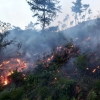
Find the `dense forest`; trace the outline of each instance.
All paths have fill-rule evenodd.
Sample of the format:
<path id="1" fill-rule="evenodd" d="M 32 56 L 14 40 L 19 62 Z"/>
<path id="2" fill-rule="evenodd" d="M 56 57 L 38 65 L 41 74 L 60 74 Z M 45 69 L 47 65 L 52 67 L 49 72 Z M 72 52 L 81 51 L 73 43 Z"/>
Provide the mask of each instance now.
<path id="1" fill-rule="evenodd" d="M 57 26 L 50 26 L 51 23 L 57 18 L 58 14 L 62 12 L 59 0 L 28 0 L 26 1 L 30 8 L 33 13 L 33 18 L 36 17 L 37 21 L 36 23 L 30 22 L 23 31 L 20 27 L 13 26 L 9 23 L 7 23 L 0 21 L 0 100 L 100 100 L 100 37 L 99 33 L 100 29 L 100 17 L 99 13 L 96 17 L 94 17 L 91 9 L 89 4 L 83 4 L 81 0 L 77 0 L 72 2 L 73 6 L 71 7 L 72 13 L 72 17 L 67 13 L 65 17 L 62 22 L 59 21 Z M 37 25 L 41 25 L 41 29 L 37 29 Z"/>

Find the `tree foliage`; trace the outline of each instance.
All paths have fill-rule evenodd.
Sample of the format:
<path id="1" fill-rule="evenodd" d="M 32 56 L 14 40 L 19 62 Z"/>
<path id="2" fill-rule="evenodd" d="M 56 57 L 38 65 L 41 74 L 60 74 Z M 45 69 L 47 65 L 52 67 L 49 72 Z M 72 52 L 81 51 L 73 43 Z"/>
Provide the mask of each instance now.
<path id="1" fill-rule="evenodd" d="M 85 13 L 84 21 L 85 21 L 86 13 L 87 9 L 89 8 L 89 4 L 85 4 L 83 5 Z"/>
<path id="2" fill-rule="evenodd" d="M 75 0 L 77 1 L 73 2 L 72 1 L 73 5 L 71 8 L 72 12 L 74 12 L 75 25 L 78 19 L 78 24 L 79 22 L 78 16 L 80 17 L 80 21 L 82 19 L 84 19 L 84 22 L 86 17 L 87 11 L 88 9 L 88 14 L 90 15 L 91 11 L 87 8 L 89 8 L 90 5 L 88 4 L 82 4 L 82 0 Z M 88 18 L 89 20 L 89 15 Z M 84 14 L 84 12 L 85 12 L 85 13 Z"/>
<path id="3" fill-rule="evenodd" d="M 80 15 L 83 11 L 82 10 L 82 5 L 81 0 L 76 0 L 76 2 L 71 2 L 75 5 L 71 7 L 73 13 L 74 11 L 75 15 L 74 19 L 75 17 L 75 23 L 76 25 L 76 21 L 79 13 Z"/>
<path id="4" fill-rule="evenodd" d="M 53 21 L 53 19 L 57 17 L 57 12 L 60 12 L 61 7 L 59 5 L 58 7 L 59 1 L 60 0 L 31 0 L 26 2 L 30 5 L 31 9 L 34 13 L 33 17 L 37 17 L 37 21 L 41 23 L 42 29 L 45 30 L 43 29 L 47 26 L 45 25 L 50 25 L 51 21 Z"/>
<path id="5" fill-rule="evenodd" d="M 76 60 L 76 67 L 83 71 L 86 70 L 87 64 L 87 56 L 85 55 L 79 55 Z"/>
<path id="6" fill-rule="evenodd" d="M 11 30 L 11 25 L 9 23 L 5 23 L 1 21 L 0 22 L 0 51 L 8 45 L 9 45 L 14 41 L 10 40 L 12 41 L 9 41 L 5 38 L 8 36 L 9 32 L 10 28 Z"/>

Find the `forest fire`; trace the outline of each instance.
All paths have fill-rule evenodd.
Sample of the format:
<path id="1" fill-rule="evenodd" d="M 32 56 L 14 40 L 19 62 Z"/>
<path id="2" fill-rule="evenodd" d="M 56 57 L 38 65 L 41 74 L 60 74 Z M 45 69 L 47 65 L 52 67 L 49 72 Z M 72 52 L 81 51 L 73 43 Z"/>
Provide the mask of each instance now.
<path id="1" fill-rule="evenodd" d="M 61 46 L 57 47 L 53 52 L 52 50 L 52 54 L 45 54 L 43 58 L 41 60 L 40 58 L 40 63 L 42 63 L 46 68 L 50 66 L 48 65 L 52 62 L 54 62 L 58 63 L 58 66 L 61 62 L 63 64 L 67 62 L 69 58 L 70 57 L 74 56 L 73 57 L 77 54 L 79 54 L 80 50 L 79 48 L 78 48 L 74 45 L 70 45 L 72 44 L 68 45 L 68 47 L 64 46 Z M 0 80 L 3 85 L 6 85 L 10 83 L 9 79 L 8 81 L 8 76 L 9 76 L 15 72 L 13 71 L 17 69 L 18 72 L 23 72 L 26 68 L 27 70 L 28 66 L 32 66 L 31 67 L 35 65 L 32 63 L 29 64 L 29 61 L 28 63 L 25 61 L 21 59 L 17 58 L 12 58 L 9 60 L 3 61 L 0 65 L 0 76 L 1 74 Z M 97 69 L 98 69 L 100 68 L 98 65 L 96 68 L 92 70 L 92 73 L 95 73 Z M 90 70 L 91 69 L 87 67 L 86 70 Z M 58 69 L 57 72 L 59 72 Z"/>
<path id="2" fill-rule="evenodd" d="M 4 85 L 6 85 L 10 83 L 9 79 L 8 81 L 8 76 L 9 76 L 15 72 L 13 71 L 17 69 L 18 72 L 21 72 L 28 68 L 29 65 L 30 65 L 31 67 L 35 65 L 31 63 L 29 64 L 27 62 L 21 59 L 17 58 L 11 58 L 10 60 L 6 60 L 1 63 L 0 66 L 0 73 L 1 77 L 0 78 L 0 82 Z M 49 54 L 48 57 L 45 57 L 45 59 L 42 59 L 42 63 L 46 64 L 47 67 L 49 63 L 53 60 L 55 55 L 60 54 L 62 51 L 62 54 L 65 50 L 67 54 L 70 50 L 64 47 L 60 47 L 62 46 L 58 47 L 57 47 L 55 51 L 51 56 Z M 70 47 L 73 48 L 73 47 L 74 46 Z M 44 55 L 46 56 L 48 55 Z"/>
<path id="3" fill-rule="evenodd" d="M 10 81 L 6 78 L 15 72 L 13 71 L 17 69 L 18 72 L 22 72 L 23 70 L 27 69 L 27 62 L 22 60 L 18 58 L 11 58 L 11 59 L 7 61 L 3 61 L 1 65 L 0 63 L 0 72 L 1 78 L 0 76 L 0 81 L 3 85 L 7 85 L 9 82 Z"/>
<path id="4" fill-rule="evenodd" d="M 31 63 L 30 64 L 23 60 L 18 58 L 11 58 L 10 60 L 6 60 L 1 63 L 0 66 L 0 73 L 1 77 L 0 78 L 0 82 L 4 85 L 6 85 L 11 82 L 8 80 L 8 76 L 9 76 L 15 72 L 13 71 L 17 69 L 18 72 L 21 72 L 28 68 L 29 64 L 31 67 L 35 65 Z M 44 61 L 44 65 L 46 62 L 46 67 L 54 58 L 54 56 L 58 53 L 59 55 L 62 51 L 63 54 L 63 51 L 67 51 L 65 52 L 68 53 L 69 49 L 68 50 L 64 47 L 60 47 L 62 46 L 58 47 L 57 47 L 55 51 L 55 54 L 54 52 L 51 56 L 49 55 L 48 55 L 49 56 L 44 58 L 46 59 L 42 59 L 42 64 Z M 73 47 L 74 46 L 70 47 L 73 48 Z M 46 54 L 45 57 L 46 55 L 47 56 Z"/>

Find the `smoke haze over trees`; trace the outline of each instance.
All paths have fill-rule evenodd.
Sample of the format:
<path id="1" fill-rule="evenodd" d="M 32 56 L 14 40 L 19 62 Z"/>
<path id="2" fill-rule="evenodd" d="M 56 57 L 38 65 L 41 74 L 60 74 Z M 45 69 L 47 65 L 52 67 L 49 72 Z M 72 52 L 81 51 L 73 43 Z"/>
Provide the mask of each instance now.
<path id="1" fill-rule="evenodd" d="M 92 19 L 91 17 L 92 11 L 89 4 L 82 4 L 82 0 L 77 0 L 72 2 L 73 6 L 71 7 L 73 16 L 67 14 L 61 23 L 59 20 L 59 26 L 50 26 L 46 29 L 46 25 L 50 25 L 51 21 L 53 21 L 57 16 L 57 12 L 62 9 L 56 5 L 60 4 L 58 0 L 31 0 L 27 1 L 30 6 L 33 13 L 37 18 L 37 23 L 30 22 L 23 31 L 20 27 L 13 27 L 9 24 L 1 22 L 0 43 L 0 54 L 0 100 L 8 100 L 6 99 L 13 100 L 99 100 L 100 96 L 100 52 L 100 34 L 99 36 L 100 28 L 100 18 Z M 37 29 L 38 22 L 42 27 L 41 31 Z M 71 19 L 72 16 L 74 20 Z M 70 24 L 70 27 L 67 26 Z"/>

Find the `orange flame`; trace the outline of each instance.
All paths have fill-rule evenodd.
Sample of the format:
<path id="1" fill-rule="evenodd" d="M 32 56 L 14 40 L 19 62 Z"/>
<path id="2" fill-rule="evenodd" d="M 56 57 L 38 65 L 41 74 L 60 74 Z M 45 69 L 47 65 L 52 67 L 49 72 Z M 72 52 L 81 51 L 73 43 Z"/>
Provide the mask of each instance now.
<path id="1" fill-rule="evenodd" d="M 13 74 L 13 70 L 16 70 L 16 67 L 19 72 L 20 72 L 27 68 L 27 64 L 26 61 L 24 61 L 20 59 L 13 58 L 7 61 L 3 61 L 0 65 L 0 72 L 1 70 L 0 76 L 1 74 L 0 80 L 2 84 L 7 85 L 9 82 L 7 78 L 9 76 L 12 74 Z"/>

